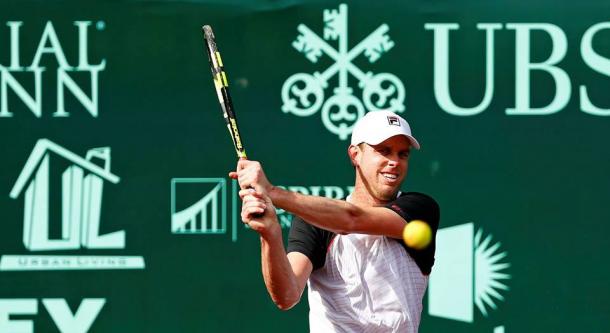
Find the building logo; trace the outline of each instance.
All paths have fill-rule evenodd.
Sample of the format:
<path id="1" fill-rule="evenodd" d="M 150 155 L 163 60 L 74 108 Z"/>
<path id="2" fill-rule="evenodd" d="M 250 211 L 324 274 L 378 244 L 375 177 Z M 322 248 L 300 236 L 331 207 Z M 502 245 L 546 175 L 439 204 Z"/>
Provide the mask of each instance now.
<path id="1" fill-rule="evenodd" d="M 99 234 L 102 209 L 102 202 L 104 181 L 116 184 L 120 181 L 119 177 L 110 172 L 111 152 L 109 147 L 90 149 L 84 158 L 46 139 L 40 139 L 36 144 L 10 193 L 11 199 L 16 199 L 24 192 L 23 244 L 30 252 L 87 249 L 125 249 L 125 232 L 121 230 L 102 235 Z M 72 270 L 95 269 L 144 269 L 144 257 L 136 256 L 97 256 L 3 255 L 0 260 L 0 270 Z M 68 161 L 69 165 L 61 171 L 61 207 L 56 208 L 61 212 L 61 235 L 57 240 L 50 237 L 51 222 L 50 213 L 51 174 L 50 168 L 52 153 Z M 103 162 L 103 168 L 92 162 L 95 158 Z"/>
<path id="2" fill-rule="evenodd" d="M 505 261 L 508 252 L 501 250 L 499 242 L 494 243 L 491 235 L 484 236 L 483 230 L 479 228 L 475 234 L 473 222 L 465 224 L 439 229 L 436 236 L 437 244 L 434 269 L 434 274 L 430 275 L 428 295 L 429 315 L 470 323 L 474 322 L 474 307 L 476 306 L 482 315 L 487 317 L 489 310 L 498 308 L 496 302 L 504 300 L 502 293 L 508 291 L 509 287 L 504 282 L 512 277 L 504 271 L 511 265 Z M 504 332 L 504 326 L 499 326 L 493 331 L 497 333 Z"/>
<path id="3" fill-rule="evenodd" d="M 298 73 L 291 76 L 284 82 L 282 89 L 282 111 L 302 117 L 313 116 L 321 107 L 323 124 L 331 132 L 335 134 L 342 140 L 346 140 L 351 133 L 354 123 L 368 111 L 389 110 L 395 112 L 403 112 L 405 95 L 404 87 L 400 79 L 393 74 L 364 72 L 351 62 L 363 54 L 370 63 L 375 63 L 384 53 L 389 51 L 394 45 L 388 34 L 389 28 L 387 24 L 382 24 L 354 47 L 348 50 L 347 4 L 341 4 L 338 9 L 324 10 L 324 38 L 320 37 L 304 24 L 298 26 L 299 36 L 291 45 L 314 64 L 324 55 L 330 57 L 335 63 L 321 73 Z M 333 89 L 333 95 L 324 102 L 324 90 L 329 87 L 330 80 L 338 74 L 338 86 Z M 355 97 L 352 87 L 348 84 L 349 74 L 355 77 L 362 92 L 362 98 Z M 337 41 L 338 49 L 330 45 L 327 41 Z"/>

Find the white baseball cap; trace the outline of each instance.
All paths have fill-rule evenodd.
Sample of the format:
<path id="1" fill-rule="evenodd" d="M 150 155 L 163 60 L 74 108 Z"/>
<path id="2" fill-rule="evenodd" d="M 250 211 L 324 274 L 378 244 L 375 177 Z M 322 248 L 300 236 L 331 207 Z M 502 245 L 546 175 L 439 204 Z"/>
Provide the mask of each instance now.
<path id="1" fill-rule="evenodd" d="M 351 141 L 351 145 L 357 145 L 363 142 L 372 145 L 376 145 L 391 137 L 398 135 L 404 135 L 415 149 L 420 149 L 419 143 L 412 135 L 410 127 L 406 120 L 394 113 L 389 111 L 373 111 L 367 113 L 356 123 L 352 132 Z"/>

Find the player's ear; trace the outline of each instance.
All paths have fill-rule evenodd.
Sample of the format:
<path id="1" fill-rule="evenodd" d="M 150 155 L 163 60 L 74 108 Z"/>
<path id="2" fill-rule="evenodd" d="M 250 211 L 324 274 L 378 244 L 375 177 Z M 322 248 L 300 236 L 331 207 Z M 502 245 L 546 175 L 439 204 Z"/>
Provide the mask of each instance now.
<path id="1" fill-rule="evenodd" d="M 350 145 L 348 148 L 348 155 L 350 159 L 352 165 L 355 167 L 358 165 L 359 155 L 361 154 L 361 150 L 359 146 L 354 145 Z"/>

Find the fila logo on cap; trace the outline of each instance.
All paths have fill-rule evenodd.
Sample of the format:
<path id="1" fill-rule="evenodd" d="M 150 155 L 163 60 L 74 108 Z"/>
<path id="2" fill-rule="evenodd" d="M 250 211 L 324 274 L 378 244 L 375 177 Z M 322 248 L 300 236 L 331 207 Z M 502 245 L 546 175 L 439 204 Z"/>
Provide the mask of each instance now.
<path id="1" fill-rule="evenodd" d="M 401 126 L 398 118 L 394 116 L 387 116 L 388 121 L 389 125 Z"/>

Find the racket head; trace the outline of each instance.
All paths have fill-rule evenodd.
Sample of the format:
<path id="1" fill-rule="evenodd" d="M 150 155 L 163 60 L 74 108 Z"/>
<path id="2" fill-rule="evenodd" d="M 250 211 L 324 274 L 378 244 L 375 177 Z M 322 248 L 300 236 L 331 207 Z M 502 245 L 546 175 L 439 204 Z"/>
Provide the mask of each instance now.
<path id="1" fill-rule="evenodd" d="M 216 44 L 215 36 L 212 29 L 209 25 L 203 25 L 202 30 L 204 37 L 207 54 L 217 95 L 226 124 L 235 148 L 238 158 L 248 159 L 242 143 L 237 121 L 228 87 L 228 82 L 221 57 Z"/>

